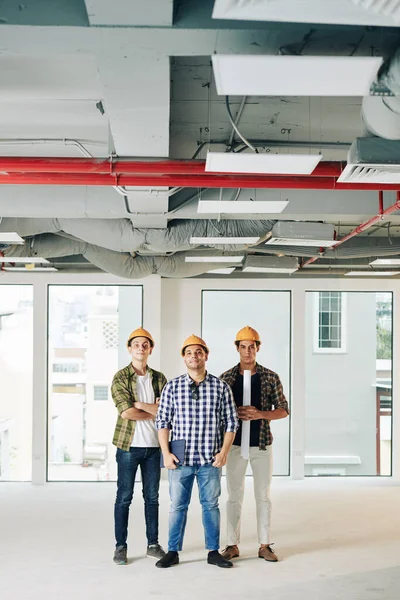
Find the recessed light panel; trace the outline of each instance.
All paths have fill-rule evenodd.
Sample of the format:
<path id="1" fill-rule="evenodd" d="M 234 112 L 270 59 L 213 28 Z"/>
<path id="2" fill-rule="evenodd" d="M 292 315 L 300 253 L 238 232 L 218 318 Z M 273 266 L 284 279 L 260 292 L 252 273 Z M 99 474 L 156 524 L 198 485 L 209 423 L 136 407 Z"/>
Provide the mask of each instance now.
<path id="1" fill-rule="evenodd" d="M 366 271 L 351 271 L 345 274 L 346 276 L 375 277 L 388 277 L 400 274 L 400 271 L 382 271 L 368 270 Z"/>
<path id="2" fill-rule="evenodd" d="M 49 264 L 49 261 L 47 259 L 40 257 L 19 257 L 8 256 L 4 257 L 0 257 L 0 263 L 14 263 L 35 264 Z"/>
<path id="3" fill-rule="evenodd" d="M 312 173 L 322 158 L 321 154 L 312 155 L 302 154 L 283 154 L 215 152 L 209 152 L 207 155 L 205 171 L 209 172 L 226 173 L 274 174 L 308 175 Z"/>
<path id="4" fill-rule="evenodd" d="M 235 272 L 235 267 L 227 267 L 229 268 L 213 269 L 207 272 L 213 274 L 227 275 L 231 274 L 234 270 Z"/>
<path id="5" fill-rule="evenodd" d="M 357 25 L 387 26 L 392 28 L 397 24 L 395 18 L 398 0 L 310 0 L 215 0 L 212 16 L 215 19 L 244 20 L 276 22 L 303 23 L 317 23 Z"/>
<path id="6" fill-rule="evenodd" d="M 386 266 L 400 266 L 400 258 L 384 258 L 382 259 L 377 259 L 368 264 L 371 264 L 369 265 Z"/>
<path id="7" fill-rule="evenodd" d="M 291 96 L 365 96 L 369 94 L 370 87 L 383 60 L 379 57 L 333 56 L 292 56 L 258 55 L 221 55 L 217 54 L 212 56 L 213 67 L 218 95 Z"/>
<path id="8" fill-rule="evenodd" d="M 240 245 L 251 244 L 256 244 L 260 238 L 258 237 L 222 237 L 190 237 L 190 244 L 200 244 L 205 245 L 214 244 L 218 245 L 219 244 L 223 245 L 226 244 Z"/>
<path id="9" fill-rule="evenodd" d="M 53 267 L 36 267 L 31 269 L 23 267 L 4 267 L 3 271 L 14 272 L 28 272 L 32 273 L 39 272 L 54 272 L 59 270 Z"/>
<path id="10" fill-rule="evenodd" d="M 15 232 L 3 232 L 1 233 L 0 234 L 0 244 L 24 244 L 24 239 L 21 237 Z"/>
<path id="11" fill-rule="evenodd" d="M 197 211 L 198 213 L 207 214 L 270 214 L 281 213 L 286 207 L 288 205 L 288 201 L 222 201 L 215 200 L 217 201 L 199 201 Z"/>
<path id="12" fill-rule="evenodd" d="M 185 262 L 190 263 L 203 263 L 201 262 L 209 263 L 213 262 L 220 263 L 241 263 L 245 256 L 185 256 Z"/>

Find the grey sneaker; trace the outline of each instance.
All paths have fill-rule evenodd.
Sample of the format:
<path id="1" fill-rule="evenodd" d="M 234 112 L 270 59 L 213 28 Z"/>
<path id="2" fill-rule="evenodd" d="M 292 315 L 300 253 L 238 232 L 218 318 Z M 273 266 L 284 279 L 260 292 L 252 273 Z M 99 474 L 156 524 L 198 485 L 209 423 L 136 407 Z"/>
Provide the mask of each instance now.
<path id="1" fill-rule="evenodd" d="M 147 548 L 146 556 L 148 557 L 155 558 L 159 560 L 165 556 L 165 552 L 161 546 L 161 545 L 157 543 L 157 544 L 148 545 Z"/>
<path id="2" fill-rule="evenodd" d="M 120 565 L 126 565 L 127 563 L 127 547 L 125 546 L 117 546 L 115 550 L 113 560 L 115 564 Z"/>

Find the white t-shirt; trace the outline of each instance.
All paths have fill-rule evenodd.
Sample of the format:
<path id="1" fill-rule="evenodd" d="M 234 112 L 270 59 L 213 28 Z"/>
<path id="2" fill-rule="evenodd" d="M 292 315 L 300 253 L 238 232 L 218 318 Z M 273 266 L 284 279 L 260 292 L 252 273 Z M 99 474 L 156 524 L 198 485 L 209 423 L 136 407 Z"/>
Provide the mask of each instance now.
<path id="1" fill-rule="evenodd" d="M 136 421 L 133 439 L 130 447 L 159 447 L 158 435 L 154 419 L 148 420 L 140 420 Z M 155 403 L 153 385 L 148 371 L 145 376 L 137 376 L 137 393 L 140 402 L 153 404 Z"/>

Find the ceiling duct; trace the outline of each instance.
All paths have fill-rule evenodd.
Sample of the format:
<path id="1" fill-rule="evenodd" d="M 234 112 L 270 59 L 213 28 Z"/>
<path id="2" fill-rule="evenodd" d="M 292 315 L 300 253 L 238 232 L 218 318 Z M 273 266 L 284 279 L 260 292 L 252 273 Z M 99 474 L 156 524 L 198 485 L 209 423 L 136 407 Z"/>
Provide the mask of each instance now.
<path id="1" fill-rule="evenodd" d="M 292 246 L 308 246 L 327 247 L 335 244 L 334 235 L 335 233 L 333 224 L 297 222 L 290 222 L 280 221 L 275 224 L 272 229 L 266 242 L 267 245 Z"/>
<path id="2" fill-rule="evenodd" d="M 356 138 L 351 146 L 348 154 L 347 165 L 340 176 L 337 182 L 346 183 L 400 184 L 400 141 L 374 137 Z"/>

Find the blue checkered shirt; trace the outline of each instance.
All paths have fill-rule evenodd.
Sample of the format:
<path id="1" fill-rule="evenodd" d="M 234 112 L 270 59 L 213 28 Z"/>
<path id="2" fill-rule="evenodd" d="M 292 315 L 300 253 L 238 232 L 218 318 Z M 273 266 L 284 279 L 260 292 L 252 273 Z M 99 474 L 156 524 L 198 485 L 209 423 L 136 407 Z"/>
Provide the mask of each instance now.
<path id="1" fill-rule="evenodd" d="M 203 465 L 212 462 L 213 458 L 222 448 L 224 433 L 237 431 L 239 424 L 236 407 L 230 387 L 220 379 L 207 373 L 205 379 L 197 386 L 193 380 L 186 374 L 169 381 L 162 391 L 156 421 L 156 429 L 172 429 L 172 439 L 182 439 L 186 441 L 184 465 L 188 466 Z"/>

